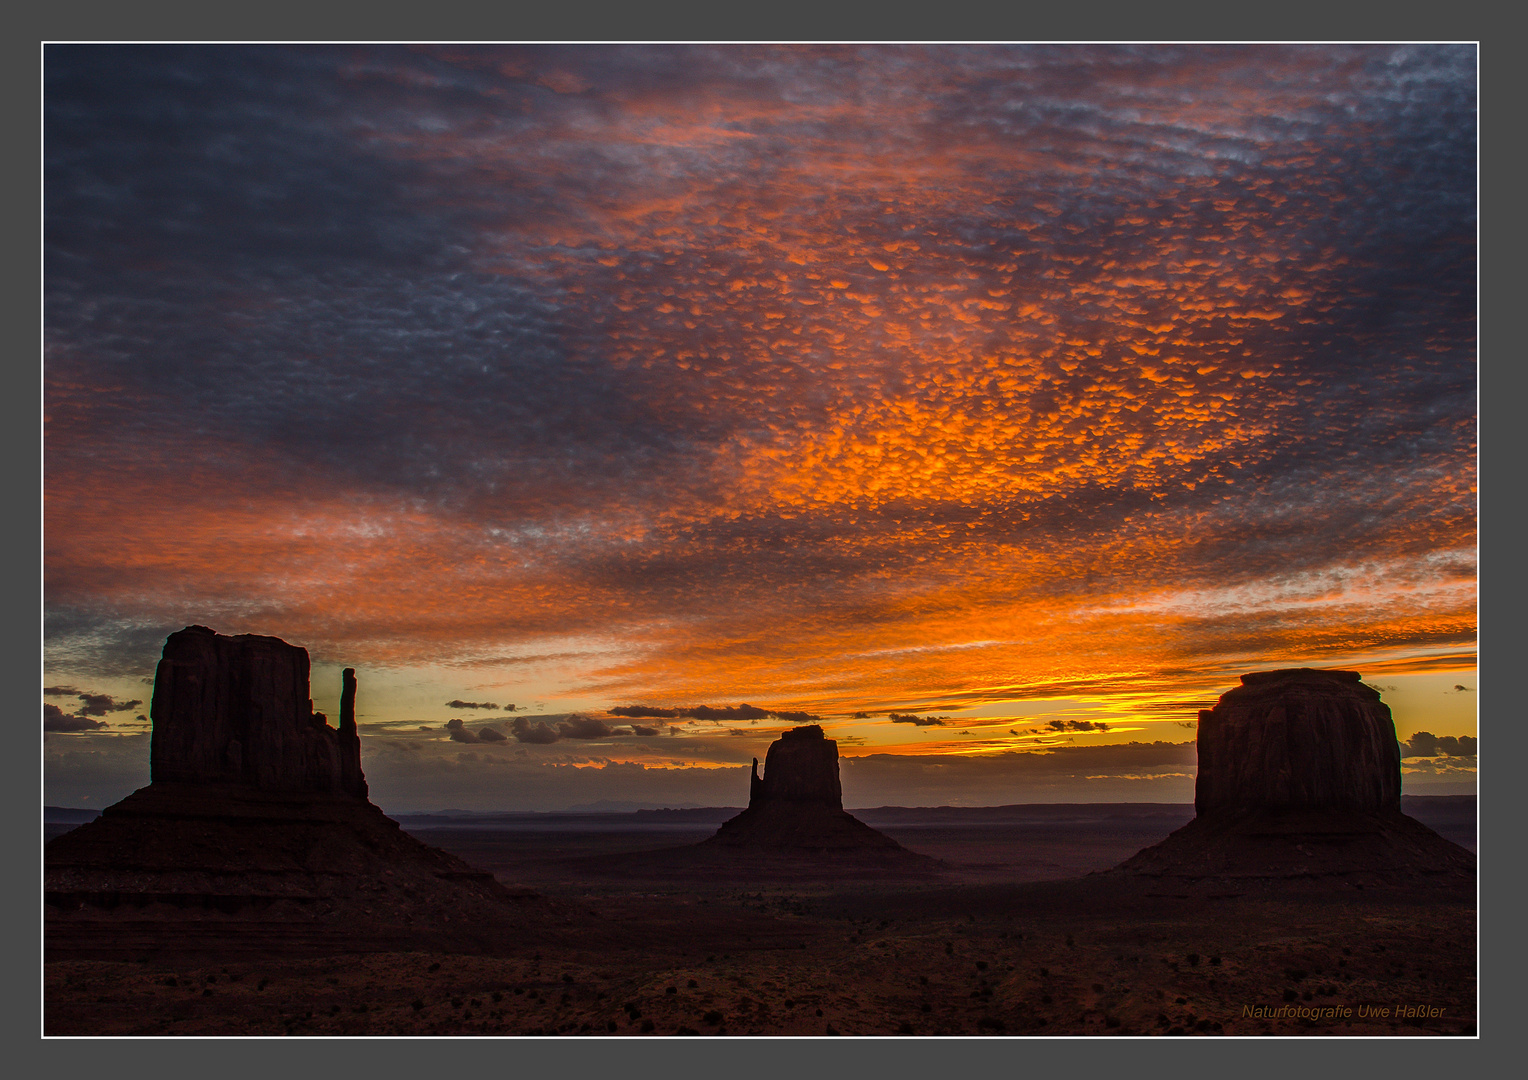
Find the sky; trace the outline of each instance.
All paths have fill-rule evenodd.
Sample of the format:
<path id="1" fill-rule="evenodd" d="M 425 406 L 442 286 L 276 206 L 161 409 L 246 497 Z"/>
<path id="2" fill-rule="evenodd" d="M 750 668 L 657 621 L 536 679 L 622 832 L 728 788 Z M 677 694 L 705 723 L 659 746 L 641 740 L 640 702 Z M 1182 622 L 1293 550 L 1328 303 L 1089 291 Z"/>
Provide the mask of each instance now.
<path id="1" fill-rule="evenodd" d="M 383 809 L 555 809 L 593 805 L 742 805 L 750 760 L 793 723 L 818 721 L 839 744 L 846 806 L 1192 800 L 1195 718 L 1249 671 L 1305 666 L 1359 670 L 1393 709 L 1408 792 L 1472 791 L 1476 758 L 1476 49 L 1472 46 L 51 46 L 44 50 L 44 788 L 50 805 L 106 805 L 148 781 L 148 701 L 164 637 L 186 625 L 279 636 L 311 653 L 315 706 L 337 715 L 340 667 L 357 668 L 364 770 Z"/>

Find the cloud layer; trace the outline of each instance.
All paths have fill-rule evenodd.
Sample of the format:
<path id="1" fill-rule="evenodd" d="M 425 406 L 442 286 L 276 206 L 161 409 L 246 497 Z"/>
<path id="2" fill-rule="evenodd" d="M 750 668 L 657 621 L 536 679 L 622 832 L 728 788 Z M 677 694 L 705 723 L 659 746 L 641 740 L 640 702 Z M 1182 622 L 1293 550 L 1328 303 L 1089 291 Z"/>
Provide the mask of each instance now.
<path id="1" fill-rule="evenodd" d="M 45 51 L 46 582 L 50 652 L 83 670 L 143 670 L 146 642 L 192 621 L 301 641 L 318 656 L 400 664 L 526 656 L 554 638 L 598 645 L 570 688 L 608 701 L 717 702 L 756 693 L 764 716 L 799 720 L 933 700 L 996 700 L 1064 685 L 1159 686 L 1167 697 L 1196 696 L 1207 672 L 1368 656 L 1469 655 L 1474 643 L 1475 53 L 1470 46 L 878 47 L 351 47 L 49 46 Z M 505 730 L 519 744 L 600 738 L 596 724 L 516 720 Z"/>

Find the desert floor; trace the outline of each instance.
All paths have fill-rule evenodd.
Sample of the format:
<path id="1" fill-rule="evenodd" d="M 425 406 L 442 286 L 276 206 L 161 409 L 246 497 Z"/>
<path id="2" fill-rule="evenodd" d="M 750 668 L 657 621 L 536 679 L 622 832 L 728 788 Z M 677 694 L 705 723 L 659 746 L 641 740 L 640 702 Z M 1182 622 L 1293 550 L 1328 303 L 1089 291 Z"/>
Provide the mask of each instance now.
<path id="1" fill-rule="evenodd" d="M 1170 895 L 1160 887 L 1096 875 L 1182 823 L 1190 810 L 1157 807 L 1127 812 L 1049 811 L 1030 821 L 895 821 L 868 811 L 859 815 L 912 849 L 944 860 L 947 870 L 935 877 L 887 881 L 863 874 L 642 876 L 640 851 L 695 842 L 715 830 L 705 822 L 644 828 L 560 821 L 510 825 L 403 822 L 422 839 L 455 852 L 509 882 L 581 907 L 588 917 L 565 929 L 528 928 L 524 940 L 488 955 L 432 952 L 238 958 L 156 949 L 129 960 L 56 960 L 44 964 L 45 1033 L 52 1035 L 697 1035 L 907 1036 L 1002 1035 L 1470 1035 L 1476 1020 L 1475 895 L 1441 887 L 1311 887 L 1267 893 Z M 1460 821 L 1439 821 L 1448 835 L 1468 840 Z"/>

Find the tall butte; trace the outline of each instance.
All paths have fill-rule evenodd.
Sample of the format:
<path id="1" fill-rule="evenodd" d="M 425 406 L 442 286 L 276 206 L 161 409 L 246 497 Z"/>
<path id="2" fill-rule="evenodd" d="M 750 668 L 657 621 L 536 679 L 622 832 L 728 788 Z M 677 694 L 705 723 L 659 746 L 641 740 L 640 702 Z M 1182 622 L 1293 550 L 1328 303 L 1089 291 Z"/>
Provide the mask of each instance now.
<path id="1" fill-rule="evenodd" d="M 343 672 L 339 728 L 311 707 L 308 652 L 272 636 L 220 636 L 205 626 L 190 626 L 168 637 L 156 673 L 152 706 L 151 783 L 103 811 L 98 819 L 51 840 L 45 847 L 45 948 L 50 958 L 140 956 L 165 952 L 316 953 L 405 948 L 489 948 L 505 934 L 524 935 L 526 920 L 570 918 L 534 894 L 512 893 L 487 874 L 410 836 L 369 801 L 355 716 L 357 684 L 353 668 Z"/>
<path id="2" fill-rule="evenodd" d="M 310 663 L 306 650 L 273 637 L 252 635 L 222 636 L 203 626 L 191 626 L 168 637 L 156 673 L 152 705 L 151 782 L 163 784 L 235 784 L 270 792 L 300 792 L 367 797 L 354 709 L 357 684 L 354 669 L 343 669 L 339 729 L 329 727 L 325 714 L 314 712 L 309 693 Z"/>
<path id="3" fill-rule="evenodd" d="M 1474 855 L 1401 812 L 1400 753 L 1389 708 L 1357 672 L 1303 668 L 1249 673 L 1212 708 L 1199 713 L 1195 819 L 1160 843 L 1142 851 L 1116 869 L 1125 874 L 1190 881 L 1226 879 L 1275 881 L 1341 878 L 1356 883 L 1425 877 L 1460 879 L 1474 875 Z"/>
<path id="4" fill-rule="evenodd" d="M 837 742 L 826 738 L 820 725 L 806 725 L 785 731 L 767 750 L 763 777 L 758 775 L 758 761 L 754 758 L 748 808 L 722 824 L 716 835 L 698 845 L 699 849 L 727 851 L 742 855 L 760 853 L 792 859 L 828 856 L 835 860 L 868 861 L 911 869 L 933 870 L 937 861 L 909 851 L 892 839 L 855 818 L 843 809 Z"/>

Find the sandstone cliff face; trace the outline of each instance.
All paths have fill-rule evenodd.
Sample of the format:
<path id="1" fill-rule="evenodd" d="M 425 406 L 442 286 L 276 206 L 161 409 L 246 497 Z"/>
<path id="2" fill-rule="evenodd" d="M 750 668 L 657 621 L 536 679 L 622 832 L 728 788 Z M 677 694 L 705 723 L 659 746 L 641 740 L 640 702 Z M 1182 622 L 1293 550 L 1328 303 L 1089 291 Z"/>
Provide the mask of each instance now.
<path id="1" fill-rule="evenodd" d="M 1214 709 L 1200 712 L 1195 807 L 1201 817 L 1261 810 L 1311 810 L 1400 813 L 1400 758 L 1392 717 L 1377 691 L 1361 684 L 1359 672 L 1291 669 L 1244 674 L 1241 686 L 1224 695 Z"/>
<path id="2" fill-rule="evenodd" d="M 839 870 L 872 864 L 882 869 L 923 873 L 935 870 L 935 860 L 908 851 L 889 837 L 853 817 L 843 809 L 836 740 L 826 739 L 820 725 L 807 725 L 785 731 L 767 750 L 764 777 L 759 777 L 755 758 L 748 808 L 722 825 L 716 835 L 696 847 L 700 851 L 732 851 L 761 866 L 760 857 L 780 859 L 799 868 L 816 859 Z"/>
<path id="3" fill-rule="evenodd" d="M 243 784 L 269 791 L 317 792 L 367 796 L 354 715 L 354 669 L 346 669 L 339 730 L 329 727 L 323 714 L 313 712 L 309 691 L 310 662 L 307 651 L 276 638 L 253 635 L 222 636 L 203 626 L 192 626 L 169 636 L 157 670 L 152 705 L 151 777 L 154 782 Z"/>
<path id="4" fill-rule="evenodd" d="M 786 731 L 767 751 L 763 779 L 757 776 L 757 758 L 754 762 L 755 772 L 750 785 L 750 807 L 769 801 L 821 804 L 842 811 L 842 798 L 836 740 L 826 739 L 820 725 L 808 725 Z"/>
<path id="5" fill-rule="evenodd" d="M 1117 873 L 1174 881 L 1176 888 L 1203 882 L 1219 888 L 1314 886 L 1321 888 L 1429 880 L 1447 883 L 1468 882 L 1474 873 L 1475 856 L 1400 811 L 1400 757 L 1392 719 L 1378 692 L 1362 685 L 1359 672 L 1292 669 L 1249 673 L 1211 709 L 1200 712 L 1195 820 L 1115 868 Z"/>

